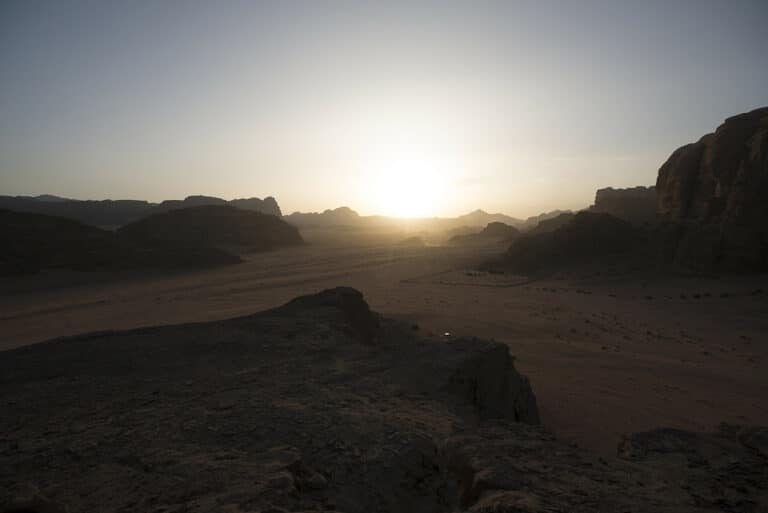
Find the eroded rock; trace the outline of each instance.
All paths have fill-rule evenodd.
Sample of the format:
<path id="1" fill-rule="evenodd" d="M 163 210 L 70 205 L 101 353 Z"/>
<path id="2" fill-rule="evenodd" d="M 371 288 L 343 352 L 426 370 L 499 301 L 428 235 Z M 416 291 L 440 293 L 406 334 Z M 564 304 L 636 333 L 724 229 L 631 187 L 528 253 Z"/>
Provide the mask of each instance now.
<path id="1" fill-rule="evenodd" d="M 700 269 L 757 270 L 768 268 L 768 202 L 764 201 L 768 193 L 768 106 L 729 118 L 713 133 L 706 135 L 697 142 L 678 148 L 659 169 L 656 187 L 658 214 L 669 223 L 677 227 L 678 233 L 667 240 L 674 261 L 684 266 Z"/>

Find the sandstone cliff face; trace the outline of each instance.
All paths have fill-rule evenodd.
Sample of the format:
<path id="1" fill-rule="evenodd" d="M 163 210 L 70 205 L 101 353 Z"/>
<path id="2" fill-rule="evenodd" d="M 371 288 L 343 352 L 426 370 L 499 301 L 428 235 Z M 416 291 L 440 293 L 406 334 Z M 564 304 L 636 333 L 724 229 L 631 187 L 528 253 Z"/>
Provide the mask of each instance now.
<path id="1" fill-rule="evenodd" d="M 768 133 L 768 106 L 729 118 L 714 133 L 703 136 L 698 142 L 684 146 L 675 151 L 660 169 L 656 185 L 658 214 L 671 226 L 668 233 L 671 257 L 677 263 L 702 269 L 760 270 L 768 268 Z"/>

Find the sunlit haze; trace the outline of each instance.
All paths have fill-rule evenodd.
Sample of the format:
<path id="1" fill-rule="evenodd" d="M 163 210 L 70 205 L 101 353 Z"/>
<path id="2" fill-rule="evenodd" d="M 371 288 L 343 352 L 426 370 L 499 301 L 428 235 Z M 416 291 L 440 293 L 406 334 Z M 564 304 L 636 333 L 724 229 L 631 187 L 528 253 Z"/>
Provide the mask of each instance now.
<path id="1" fill-rule="evenodd" d="M 766 65 L 768 1 L 723 2 L 710 0 L 614 2 L 608 1 L 454 2 L 279 1 L 273 2 L 2 2 L 0 11 L 0 194 L 53 194 L 80 199 L 127 198 L 158 200 L 203 194 L 228 198 L 275 195 L 285 213 L 348 206 L 362 213 L 406 216 L 456 215 L 478 208 L 522 217 L 557 208 L 577 208 L 589 205 L 597 188 L 654 184 L 659 166 L 674 149 L 712 129 L 726 117 L 768 103 L 768 69 Z"/>

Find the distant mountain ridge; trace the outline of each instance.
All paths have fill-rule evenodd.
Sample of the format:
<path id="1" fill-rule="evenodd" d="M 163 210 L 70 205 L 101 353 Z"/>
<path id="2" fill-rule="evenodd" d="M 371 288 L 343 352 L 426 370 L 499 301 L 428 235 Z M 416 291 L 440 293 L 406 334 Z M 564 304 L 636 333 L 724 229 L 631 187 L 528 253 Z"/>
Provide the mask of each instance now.
<path id="1" fill-rule="evenodd" d="M 334 209 L 327 209 L 321 213 L 315 212 L 310 212 L 306 213 L 300 212 L 295 212 L 283 218 L 293 225 L 301 227 L 314 226 L 352 226 L 361 223 L 364 218 L 355 211 L 348 207 L 344 206 Z"/>
<path id="2" fill-rule="evenodd" d="M 478 233 L 460 234 L 454 236 L 449 239 L 449 244 L 473 244 L 493 242 L 506 243 L 510 243 L 520 235 L 520 230 L 510 225 L 499 222 L 490 222 L 483 230 Z"/>
<path id="3" fill-rule="evenodd" d="M 0 208 L 20 212 L 58 216 L 78 221 L 89 225 L 103 227 L 118 227 L 156 213 L 165 212 L 176 209 L 210 205 L 230 205 L 245 210 L 255 211 L 280 217 L 282 213 L 275 197 L 234 199 L 230 201 L 215 197 L 197 195 L 189 196 L 182 200 L 166 200 L 158 204 L 140 200 L 77 200 L 44 194 L 39 196 L 0 196 Z"/>
<path id="4" fill-rule="evenodd" d="M 0 210 L 0 274 L 29 274 L 45 269 L 65 269 L 83 271 L 138 269 L 154 269 L 177 270 L 240 263 L 239 253 L 268 250 L 304 244 L 303 240 L 297 229 L 276 216 L 241 209 L 225 204 L 221 205 L 205 205 L 156 213 L 124 226 L 115 231 L 105 230 L 59 216 Z"/>
<path id="5" fill-rule="evenodd" d="M 298 227 L 358 227 L 406 224 L 416 230 L 420 228 L 446 232 L 453 231 L 452 235 L 474 233 L 476 229 L 486 227 L 490 224 L 499 223 L 523 230 L 535 227 L 540 221 L 552 218 L 569 211 L 556 210 L 528 218 L 524 220 L 499 213 L 489 213 L 480 209 L 455 217 L 431 217 L 402 219 L 398 218 L 378 215 L 363 216 L 349 207 L 344 206 L 334 209 L 327 209 L 322 212 L 297 212 L 284 216 L 285 220 Z"/>

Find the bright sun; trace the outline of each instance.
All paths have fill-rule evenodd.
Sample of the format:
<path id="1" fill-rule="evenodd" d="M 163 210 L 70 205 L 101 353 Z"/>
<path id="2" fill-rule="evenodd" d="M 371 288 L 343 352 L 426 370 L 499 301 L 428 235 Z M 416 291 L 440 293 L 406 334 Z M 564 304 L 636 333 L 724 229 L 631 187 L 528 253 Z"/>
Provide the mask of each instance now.
<path id="1" fill-rule="evenodd" d="M 428 217 L 436 215 L 443 204 L 446 191 L 446 182 L 445 177 L 436 161 L 428 159 L 409 157 L 405 158 L 389 159 L 370 168 L 371 177 L 366 182 L 366 186 L 371 188 L 366 194 L 375 203 L 374 207 L 377 213 L 391 216 L 408 218 L 419 217 Z"/>

